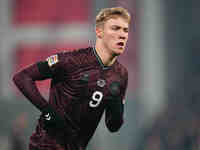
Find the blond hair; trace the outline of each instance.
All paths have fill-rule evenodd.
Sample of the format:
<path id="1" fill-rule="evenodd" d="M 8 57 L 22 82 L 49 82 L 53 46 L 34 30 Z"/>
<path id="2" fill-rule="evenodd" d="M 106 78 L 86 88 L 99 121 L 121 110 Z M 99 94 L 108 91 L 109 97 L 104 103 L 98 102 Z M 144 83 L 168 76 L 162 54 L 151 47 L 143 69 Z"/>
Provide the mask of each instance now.
<path id="1" fill-rule="evenodd" d="M 98 27 L 102 25 L 108 20 L 112 18 L 121 17 L 125 19 L 125 21 L 126 19 L 129 24 L 131 20 L 131 17 L 129 13 L 125 8 L 121 7 L 113 7 L 111 8 L 105 8 L 103 9 L 97 14 L 96 19 L 96 27 Z"/>

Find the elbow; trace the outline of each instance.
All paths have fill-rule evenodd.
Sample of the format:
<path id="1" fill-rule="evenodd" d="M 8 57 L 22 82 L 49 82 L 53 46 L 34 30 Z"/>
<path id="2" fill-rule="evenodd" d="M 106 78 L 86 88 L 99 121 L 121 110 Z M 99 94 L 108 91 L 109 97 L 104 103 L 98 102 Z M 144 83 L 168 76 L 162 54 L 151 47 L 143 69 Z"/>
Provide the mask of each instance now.
<path id="1" fill-rule="evenodd" d="M 26 80 L 28 76 L 23 72 L 18 72 L 15 74 L 14 75 L 12 79 L 15 85 L 18 87 L 21 85 L 19 84 L 22 84 L 24 80 Z"/>
<path id="2" fill-rule="evenodd" d="M 20 73 L 16 73 L 16 75 L 15 73 L 12 79 L 16 86 L 18 84 L 21 79 L 20 75 L 21 77 Z"/>

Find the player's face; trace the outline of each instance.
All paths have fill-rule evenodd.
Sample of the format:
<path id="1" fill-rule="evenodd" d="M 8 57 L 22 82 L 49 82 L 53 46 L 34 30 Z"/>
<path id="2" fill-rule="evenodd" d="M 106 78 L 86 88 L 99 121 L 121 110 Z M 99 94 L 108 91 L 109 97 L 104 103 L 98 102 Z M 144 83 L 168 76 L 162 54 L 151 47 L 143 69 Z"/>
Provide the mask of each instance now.
<path id="1" fill-rule="evenodd" d="M 126 44 L 128 39 L 128 28 L 129 26 L 128 21 L 121 17 L 116 17 L 118 18 L 112 18 L 108 20 L 104 23 L 103 32 L 102 40 L 103 40 L 104 45 L 108 51 L 109 50 L 112 54 L 116 55 L 119 55 L 123 53 L 125 49 Z"/>

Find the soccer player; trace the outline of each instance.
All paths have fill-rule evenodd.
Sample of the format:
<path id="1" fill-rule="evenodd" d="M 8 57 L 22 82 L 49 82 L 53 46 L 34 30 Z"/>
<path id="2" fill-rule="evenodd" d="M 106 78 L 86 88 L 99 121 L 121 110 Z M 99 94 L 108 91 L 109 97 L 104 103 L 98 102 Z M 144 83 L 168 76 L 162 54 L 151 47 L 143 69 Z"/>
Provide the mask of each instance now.
<path id="1" fill-rule="evenodd" d="M 47 58 L 46 60 L 37 62 L 23 69 L 14 75 L 13 80 L 17 87 L 30 102 L 41 111 L 41 115 L 39 119 L 38 124 L 35 131 L 30 138 L 29 150 L 85 150 L 88 143 L 95 131 L 104 111 L 105 111 L 105 123 L 110 132 L 115 132 L 119 130 L 123 123 L 124 100 L 128 79 L 128 73 L 125 67 L 118 62 L 117 57 L 124 52 L 128 37 L 129 26 L 131 18 L 127 10 L 121 7 L 115 7 L 102 9 L 96 17 L 96 42 L 94 47 L 91 47 L 75 50 L 71 52 L 60 52 Z M 48 101 L 42 96 L 36 85 L 35 81 L 44 80 L 46 79 L 51 79 L 50 93 Z"/>

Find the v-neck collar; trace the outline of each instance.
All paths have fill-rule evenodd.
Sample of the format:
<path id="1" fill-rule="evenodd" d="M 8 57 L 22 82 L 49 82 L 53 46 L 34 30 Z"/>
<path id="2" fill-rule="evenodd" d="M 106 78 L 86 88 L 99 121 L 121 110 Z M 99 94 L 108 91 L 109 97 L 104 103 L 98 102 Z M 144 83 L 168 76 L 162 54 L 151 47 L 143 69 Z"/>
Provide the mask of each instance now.
<path id="1" fill-rule="evenodd" d="M 104 65 L 100 57 L 97 53 L 96 49 L 93 47 L 92 46 L 92 50 L 95 56 L 96 57 L 99 64 L 102 68 L 104 70 L 111 68 L 114 64 L 113 64 L 110 66 L 108 66 Z"/>

